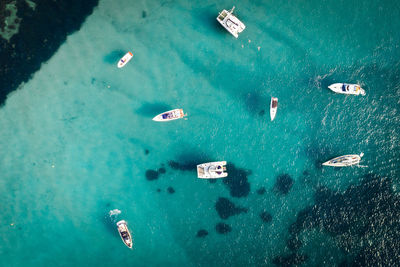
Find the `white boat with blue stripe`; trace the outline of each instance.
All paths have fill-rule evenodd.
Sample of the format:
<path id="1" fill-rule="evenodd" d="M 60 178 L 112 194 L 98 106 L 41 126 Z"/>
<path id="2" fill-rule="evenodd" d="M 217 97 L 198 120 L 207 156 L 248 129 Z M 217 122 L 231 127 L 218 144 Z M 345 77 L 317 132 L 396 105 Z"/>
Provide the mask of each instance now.
<path id="1" fill-rule="evenodd" d="M 364 90 L 360 85 L 356 84 L 338 83 L 336 83 L 331 85 L 327 87 L 334 92 L 342 94 L 361 95 L 360 94 L 364 96 L 366 94 Z"/>
<path id="2" fill-rule="evenodd" d="M 180 119 L 186 116 L 188 114 L 184 114 L 183 109 L 176 109 L 168 111 L 162 113 L 158 115 L 153 118 L 153 121 L 163 122 Z"/>

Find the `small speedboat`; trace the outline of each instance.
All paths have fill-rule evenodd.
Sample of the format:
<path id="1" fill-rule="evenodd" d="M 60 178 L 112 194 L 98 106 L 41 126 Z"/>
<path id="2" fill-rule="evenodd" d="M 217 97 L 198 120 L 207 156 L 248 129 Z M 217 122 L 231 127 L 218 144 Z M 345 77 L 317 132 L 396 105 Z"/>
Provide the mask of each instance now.
<path id="1" fill-rule="evenodd" d="M 334 158 L 322 164 L 322 165 L 326 166 L 341 167 L 345 167 L 354 165 L 359 164 L 360 161 L 362 156 L 365 155 L 362 153 L 359 155 L 354 154 L 350 155 L 346 155 Z"/>
<path id="2" fill-rule="evenodd" d="M 364 96 L 366 94 L 364 90 L 365 89 L 362 89 L 360 85 L 356 84 L 339 83 L 335 83 L 328 86 L 328 88 L 334 92 L 342 94 L 360 95 L 360 94 Z"/>
<path id="3" fill-rule="evenodd" d="M 215 178 L 219 178 L 228 177 L 228 173 L 224 172 L 226 171 L 226 167 L 224 166 L 228 163 L 225 161 L 221 161 L 217 162 L 213 162 L 205 163 L 197 165 L 197 168 L 198 178 L 206 179 Z"/>
<path id="4" fill-rule="evenodd" d="M 130 61 L 133 56 L 134 55 L 130 52 L 127 53 L 119 60 L 118 64 L 118 68 L 122 68 L 123 67 Z"/>
<path id="5" fill-rule="evenodd" d="M 184 114 L 183 109 L 175 109 L 173 110 L 167 111 L 156 116 L 152 119 L 155 121 L 163 122 L 168 121 L 179 119 L 180 119 L 187 115 L 188 114 Z"/>
<path id="6" fill-rule="evenodd" d="M 271 96 L 270 109 L 270 114 L 271 120 L 272 122 L 275 118 L 277 112 L 278 102 L 278 98 L 272 97 Z"/>
<path id="7" fill-rule="evenodd" d="M 122 240 L 127 247 L 132 249 L 133 243 L 131 234 L 127 226 L 127 224 L 125 220 L 121 220 L 116 223 L 120 235 Z"/>
<path id="8" fill-rule="evenodd" d="M 229 32 L 235 37 L 238 38 L 238 34 L 242 32 L 245 28 L 245 25 L 236 17 L 232 14 L 235 8 L 233 5 L 233 8 L 229 11 L 225 10 L 225 9 L 220 12 L 217 18 L 217 21 Z"/>

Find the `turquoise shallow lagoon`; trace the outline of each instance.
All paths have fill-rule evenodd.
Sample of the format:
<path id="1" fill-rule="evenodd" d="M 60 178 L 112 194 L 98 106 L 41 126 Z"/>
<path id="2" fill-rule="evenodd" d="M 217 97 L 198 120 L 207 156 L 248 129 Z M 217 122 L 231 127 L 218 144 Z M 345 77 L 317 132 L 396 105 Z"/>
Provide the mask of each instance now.
<path id="1" fill-rule="evenodd" d="M 346 189 L 377 176 L 391 180 L 385 191 L 396 204 L 399 192 L 400 156 L 400 33 L 400 5 L 394 1 L 244 1 L 236 3 L 225 1 L 154 1 L 102 0 L 76 33 L 71 34 L 52 57 L 30 79 L 9 95 L 6 102 L 0 109 L 0 196 L 2 211 L 0 215 L 0 266 L 175 266 L 271 266 L 276 265 L 335 266 L 358 258 L 359 253 L 386 233 L 370 228 L 361 234 L 352 229 L 332 230 L 324 219 L 321 227 L 304 227 L 295 234 L 292 226 L 307 207 L 314 206 L 320 187 L 339 194 L 359 195 Z M 208 160 L 227 160 L 230 181 L 212 183 L 197 178 L 193 165 Z M 237 40 L 224 30 L 215 19 L 219 11 L 236 6 L 236 14 L 247 26 Z M 134 251 L 125 248 L 107 212 L 116 208 L 122 211 L 118 218 L 128 221 L 134 240 Z M 365 168 L 321 168 L 321 163 L 337 155 L 365 153 L 362 162 Z M 333 82 L 360 83 L 367 92 L 366 97 L 337 95 L 326 87 Z M 187 119 L 164 123 L 155 123 L 150 119 L 161 111 L 182 107 L 188 115 Z M 245 210 L 226 219 L 220 217 L 215 207 L 219 198 L 226 198 Z M 271 95 L 280 98 L 276 121 L 269 120 L 269 103 Z M 119 58 L 128 51 L 133 51 L 134 58 L 121 70 L 116 67 Z M 277 192 L 276 180 L 290 175 L 288 193 Z M 369 202 L 340 204 L 327 197 L 327 203 L 368 209 Z M 221 222 L 230 226 L 231 230 L 221 235 L 215 228 Z M 294 236 L 302 244 L 293 249 L 287 244 Z M 270 213 L 272 220 L 266 223 L 259 217 L 262 212 Z M 398 229 L 398 219 L 381 227 Z M 160 169 L 157 179 L 151 180 L 145 175 Z M 378 206 L 372 213 L 366 213 L 366 220 L 381 212 Z M 396 209 L 384 215 L 394 219 L 400 212 Z M 398 240 L 400 233 L 393 229 L 391 240 Z M 371 199 L 390 203 L 378 194 Z M 209 233 L 203 237 L 195 236 L 202 229 Z M 360 195 L 368 197 L 371 191 L 366 190 Z M 350 216 L 350 223 L 358 219 Z"/>

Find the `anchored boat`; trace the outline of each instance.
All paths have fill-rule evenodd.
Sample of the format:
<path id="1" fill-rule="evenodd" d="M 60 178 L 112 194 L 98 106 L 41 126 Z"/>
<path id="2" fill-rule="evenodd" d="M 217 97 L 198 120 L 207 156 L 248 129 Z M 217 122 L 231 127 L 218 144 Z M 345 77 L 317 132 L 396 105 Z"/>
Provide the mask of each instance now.
<path id="1" fill-rule="evenodd" d="M 362 156 L 365 154 L 363 153 L 362 153 L 359 155 L 354 154 L 350 155 L 345 155 L 338 157 L 332 159 L 322 164 L 322 165 L 326 166 L 341 167 L 345 167 L 354 165 L 359 164 L 360 161 Z"/>
<path id="2" fill-rule="evenodd" d="M 228 173 L 224 172 L 226 171 L 226 167 L 224 166 L 228 163 L 225 161 L 221 161 L 217 162 L 213 162 L 205 163 L 197 165 L 197 168 L 198 178 L 207 179 L 228 177 Z"/>
<path id="3" fill-rule="evenodd" d="M 133 56 L 134 55 L 130 52 L 127 53 L 119 60 L 118 64 L 118 68 L 122 68 L 123 67 L 130 61 Z"/>
<path id="4" fill-rule="evenodd" d="M 334 92 L 342 94 L 360 95 L 360 94 L 364 96 L 366 94 L 364 90 L 359 86 L 361 85 L 355 84 L 340 83 L 331 84 L 331 85 L 327 87 Z"/>
<path id="5" fill-rule="evenodd" d="M 126 221 L 122 220 L 120 222 L 119 220 L 116 224 L 118 228 L 118 230 L 122 240 L 127 247 L 132 249 L 133 243 L 132 239 L 131 234 L 127 226 L 127 225 Z"/>
<path id="6" fill-rule="evenodd" d="M 155 121 L 163 122 L 168 121 L 179 119 L 180 119 L 187 115 L 188 114 L 184 114 L 183 109 L 175 109 L 173 110 L 167 111 L 156 116 L 152 119 Z"/>
<path id="7" fill-rule="evenodd" d="M 272 122 L 275 118 L 277 112 L 278 102 L 278 98 L 272 97 L 271 96 L 270 109 L 270 114 L 271 120 Z"/>
<path id="8" fill-rule="evenodd" d="M 217 16 L 217 21 L 229 32 L 235 37 L 238 38 L 238 34 L 242 32 L 245 28 L 245 25 L 236 17 L 232 14 L 235 8 L 233 5 L 233 8 L 229 11 L 225 10 L 225 9 L 220 12 L 218 18 Z"/>

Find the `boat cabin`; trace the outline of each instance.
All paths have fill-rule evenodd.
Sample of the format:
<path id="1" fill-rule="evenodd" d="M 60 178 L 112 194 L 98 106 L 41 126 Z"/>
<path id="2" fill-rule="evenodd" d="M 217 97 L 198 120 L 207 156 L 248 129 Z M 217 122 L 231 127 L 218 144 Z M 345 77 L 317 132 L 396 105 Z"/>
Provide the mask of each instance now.
<path id="1" fill-rule="evenodd" d="M 238 38 L 238 34 L 242 32 L 245 28 L 245 25 L 236 17 L 232 14 L 235 7 L 233 7 L 230 11 L 224 10 L 218 14 L 217 21 L 229 32 L 236 38 Z"/>

